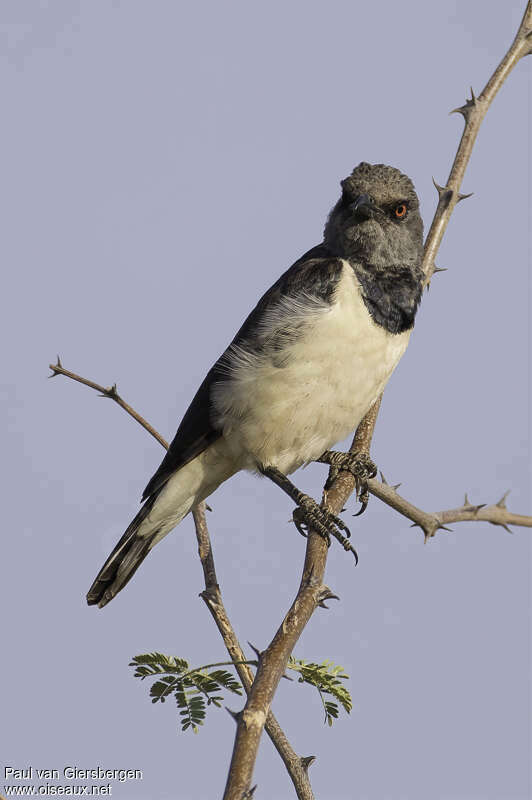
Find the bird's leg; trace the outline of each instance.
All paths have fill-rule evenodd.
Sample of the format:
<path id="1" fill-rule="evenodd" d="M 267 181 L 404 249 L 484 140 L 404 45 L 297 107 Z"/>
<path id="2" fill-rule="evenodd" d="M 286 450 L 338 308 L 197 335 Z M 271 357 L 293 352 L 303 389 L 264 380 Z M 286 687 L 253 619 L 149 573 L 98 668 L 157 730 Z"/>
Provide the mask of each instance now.
<path id="1" fill-rule="evenodd" d="M 330 535 L 338 540 L 345 550 L 353 552 L 358 563 L 358 557 L 356 552 L 349 542 L 350 532 L 348 528 L 340 518 L 318 504 L 314 499 L 300 491 L 280 470 L 272 466 L 262 466 L 260 469 L 261 473 L 270 479 L 286 493 L 298 506 L 293 513 L 293 520 L 298 530 L 303 536 L 307 536 L 306 529 L 312 528 L 330 543 Z M 345 531 L 345 535 L 339 531 Z"/>
<path id="2" fill-rule="evenodd" d="M 329 488 L 332 483 L 335 479 L 339 471 L 344 470 L 351 472 L 355 478 L 357 493 L 357 499 L 361 502 L 361 507 L 355 516 L 362 514 L 365 510 L 369 501 L 369 496 L 367 484 L 368 479 L 375 477 L 377 473 L 377 467 L 367 453 L 359 453 L 331 451 L 325 451 L 317 461 L 322 463 L 326 463 L 330 465 L 331 469 L 325 488 Z"/>

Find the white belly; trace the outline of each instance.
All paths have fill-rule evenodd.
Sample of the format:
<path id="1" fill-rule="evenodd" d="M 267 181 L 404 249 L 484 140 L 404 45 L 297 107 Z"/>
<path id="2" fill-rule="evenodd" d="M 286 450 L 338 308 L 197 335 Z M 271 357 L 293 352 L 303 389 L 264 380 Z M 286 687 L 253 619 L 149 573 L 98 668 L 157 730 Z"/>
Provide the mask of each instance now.
<path id="1" fill-rule="evenodd" d="M 275 466 L 286 474 L 315 459 L 354 430 L 384 387 L 407 346 L 411 331 L 393 335 L 373 321 L 361 297 L 358 281 L 351 267 L 345 262 L 332 305 L 319 305 L 300 313 L 305 322 L 302 336 L 280 353 L 276 367 L 271 358 L 235 352 L 231 367 L 232 380 L 216 385 L 212 399 L 224 437 L 236 461 L 244 468 L 254 470 L 261 464 Z M 273 317 L 279 326 L 279 314 Z"/>

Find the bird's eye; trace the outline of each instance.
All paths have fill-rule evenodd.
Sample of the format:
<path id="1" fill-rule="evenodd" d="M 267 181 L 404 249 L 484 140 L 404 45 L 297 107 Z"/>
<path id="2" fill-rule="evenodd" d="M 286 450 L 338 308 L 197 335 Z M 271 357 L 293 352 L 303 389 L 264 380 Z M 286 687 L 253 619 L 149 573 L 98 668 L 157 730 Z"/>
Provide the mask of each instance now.
<path id="1" fill-rule="evenodd" d="M 394 215 L 396 219 L 403 219 L 406 217 L 407 213 L 407 206 L 405 203 L 401 203 L 394 207 Z"/>

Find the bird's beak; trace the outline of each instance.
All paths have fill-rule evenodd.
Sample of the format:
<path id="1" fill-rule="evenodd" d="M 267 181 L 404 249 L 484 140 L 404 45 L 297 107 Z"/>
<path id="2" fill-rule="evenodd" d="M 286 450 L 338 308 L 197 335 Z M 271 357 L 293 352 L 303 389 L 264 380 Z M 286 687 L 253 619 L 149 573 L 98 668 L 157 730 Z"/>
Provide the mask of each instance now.
<path id="1" fill-rule="evenodd" d="M 356 215 L 365 219 L 373 218 L 378 209 L 375 205 L 371 196 L 367 194 L 362 194 L 356 198 L 350 207 L 351 211 Z"/>

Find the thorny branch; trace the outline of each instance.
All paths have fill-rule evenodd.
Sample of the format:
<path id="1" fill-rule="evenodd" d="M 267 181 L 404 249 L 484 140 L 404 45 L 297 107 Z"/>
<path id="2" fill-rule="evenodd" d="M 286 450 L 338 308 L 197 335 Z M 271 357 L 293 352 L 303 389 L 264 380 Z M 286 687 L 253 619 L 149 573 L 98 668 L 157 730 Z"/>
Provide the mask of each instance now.
<path id="1" fill-rule="evenodd" d="M 311 579 L 321 583 L 326 565 L 326 551 L 322 541 L 320 547 L 315 533 L 310 530 L 303 575 L 299 591 L 281 627 L 264 653 L 245 707 L 238 721 L 237 734 L 223 800 L 241 800 L 250 787 L 262 726 L 279 681 L 285 669 L 290 653 L 319 602 L 319 594 L 309 592 Z M 463 107 L 457 110 L 465 117 L 465 128 L 445 187 L 438 187 L 439 201 L 425 245 L 423 264 L 426 286 L 435 270 L 434 259 L 454 207 L 464 197 L 459 190 L 479 128 L 488 108 L 505 79 L 521 58 L 531 52 L 532 36 L 532 0 L 529 0 L 520 26 L 513 43 L 478 98 L 473 94 Z M 335 514 L 341 509 L 354 488 L 354 477 L 341 472 L 324 499 L 326 507 Z M 355 435 L 351 450 L 369 452 L 381 398 L 379 398 L 362 421 Z M 432 536 L 442 526 L 435 515 L 427 515 L 412 506 L 426 536 Z M 316 560 L 311 555 L 314 548 Z M 262 668 L 267 662 L 269 669 Z M 406 501 L 401 505 L 406 508 Z"/>
<path id="2" fill-rule="evenodd" d="M 322 606 L 333 593 L 322 583 L 326 564 L 327 548 L 322 538 L 310 530 L 300 588 L 296 598 L 271 644 L 260 656 L 257 674 L 251 687 L 251 673 L 240 676 L 249 695 L 245 709 L 235 716 L 238 728 L 224 800 L 241 800 L 252 795 L 254 790 L 249 788 L 262 728 L 265 724 L 290 773 L 299 798 L 313 798 L 306 772 L 314 757 L 299 758 L 293 752 L 270 712 L 269 706 L 293 648 L 316 607 Z M 454 110 L 464 116 L 465 128 L 446 185 L 442 187 L 435 183 L 439 198 L 433 221 L 426 240 L 423 264 L 427 287 L 436 270 L 434 260 L 452 212 L 457 203 L 468 196 L 459 191 L 481 122 L 500 87 L 512 69 L 522 57 L 532 52 L 532 0 L 529 0 L 521 25 L 509 50 L 478 97 L 473 93 L 463 106 Z M 472 505 L 466 495 L 462 507 L 441 512 L 425 512 L 397 494 L 397 487 L 389 486 L 384 479 L 370 479 L 368 487 L 373 494 L 423 529 L 426 539 L 435 535 L 438 530 L 446 530 L 446 524 L 463 521 L 485 521 L 507 528 L 510 524 L 532 527 L 532 517 L 510 513 L 506 507 L 506 494 L 494 505 Z M 201 594 L 217 624 L 233 660 L 242 660 L 243 654 L 222 606 L 202 504 L 194 513 L 201 562 L 204 570 L 206 590 Z M 103 396 L 113 399 L 151 433 L 166 448 L 165 440 L 117 394 L 116 385 L 107 389 L 65 370 L 58 359 L 57 365 L 50 365 L 54 375 L 62 374 L 99 391 Z M 354 476 L 342 471 L 323 499 L 326 507 L 335 513 L 339 512 L 355 487 Z M 380 403 L 380 397 L 359 425 L 350 450 L 357 452 L 369 452 Z M 295 759 L 303 775 L 303 781 L 291 768 L 291 759 Z M 283 757 L 284 745 L 288 758 Z"/>
<path id="3" fill-rule="evenodd" d="M 247 694 L 253 682 L 254 674 L 247 664 L 242 663 L 246 658 L 226 612 L 216 574 L 211 542 L 206 521 L 206 504 L 202 502 L 192 510 L 198 545 L 198 552 L 204 575 L 205 589 L 200 595 L 206 604 L 216 624 Z M 272 712 L 267 717 L 265 726 L 266 730 L 285 765 L 294 786 L 298 800 L 315 800 L 308 776 L 308 768 L 314 760 L 314 756 L 300 757 L 296 754 Z M 51 378 L 60 374 L 97 391 L 102 396 L 113 400 L 131 416 L 157 440 L 167 450 L 169 445 L 164 438 L 118 394 L 116 383 L 109 387 L 105 387 L 68 370 L 63 367 L 58 355 L 56 364 L 49 364 L 52 373 Z"/>
<path id="4" fill-rule="evenodd" d="M 105 387 L 74 373 L 67 370 L 63 367 L 59 356 L 57 356 L 57 363 L 48 365 L 52 371 L 51 378 L 61 375 L 68 377 L 99 392 L 101 397 L 112 399 L 143 427 L 167 450 L 169 446 L 163 437 L 139 414 L 128 404 L 123 399 L 118 393 L 116 383 L 109 387 Z"/>
<path id="5" fill-rule="evenodd" d="M 472 196 L 459 192 L 480 126 L 495 96 L 512 70 L 523 57 L 532 53 L 532 0 L 528 0 L 521 24 L 509 49 L 477 98 L 471 87 L 471 96 L 464 105 L 454 109 L 449 113 L 460 113 L 464 118 L 464 130 L 445 186 L 441 186 L 433 179 L 438 195 L 438 204 L 424 245 L 423 270 L 425 274 L 425 285 L 429 287 L 433 273 L 445 271 L 445 268 L 436 267 L 434 261 L 450 218 L 457 203 Z M 372 407 L 367 416 L 379 414 Z"/>
<path id="6" fill-rule="evenodd" d="M 454 509 L 444 510 L 437 512 L 427 512 L 420 509 L 398 494 L 395 487 L 388 485 L 381 473 L 382 482 L 372 478 L 368 483 L 369 491 L 390 506 L 413 522 L 413 526 L 418 526 L 424 530 L 425 540 L 434 536 L 438 530 L 445 530 L 449 531 L 448 524 L 466 521 L 482 521 L 503 527 L 511 533 L 509 525 L 532 527 L 532 516 L 521 515 L 510 512 L 507 508 L 506 503 L 507 491 L 498 502 L 490 505 L 484 504 L 471 504 L 466 492 L 463 505 Z"/>
<path id="7" fill-rule="evenodd" d="M 426 284 L 430 283 L 433 273 L 439 269 L 434 267 L 434 260 L 449 220 L 456 204 L 471 195 L 460 194 L 459 190 L 466 170 L 480 126 L 488 109 L 500 88 L 512 70 L 521 58 L 532 53 L 532 2 L 529 0 L 521 23 L 511 46 L 478 97 L 471 91 L 471 96 L 463 106 L 453 109 L 452 113 L 460 113 L 464 118 L 465 124 L 461 140 L 445 186 L 440 186 L 434 181 L 439 197 L 437 208 L 425 244 L 423 267 L 426 277 Z"/>
<path id="8" fill-rule="evenodd" d="M 471 88 L 471 96 L 463 106 L 454 109 L 449 113 L 460 113 L 464 118 L 464 130 L 445 186 L 441 186 L 433 179 L 438 195 L 438 204 L 424 245 L 423 270 L 425 274 L 425 286 L 429 286 L 433 274 L 445 270 L 435 266 L 434 261 L 444 233 L 456 204 L 472 195 L 459 192 L 480 126 L 495 96 L 512 70 L 523 57 L 532 53 L 532 0 L 528 0 L 521 23 L 511 46 L 477 98 Z M 421 511 L 386 488 L 384 484 L 373 479 L 368 484 L 369 491 L 412 520 L 424 530 L 426 539 L 434 536 L 437 530 L 443 528 L 440 523 L 475 520 L 483 520 L 506 527 L 510 524 L 530 526 L 530 518 L 512 514 L 512 519 L 503 518 L 501 512 L 506 508 L 498 503 L 493 506 L 480 506 L 485 510 L 472 516 L 474 507 L 468 508 L 468 499 L 461 509 L 430 514 Z M 373 420 L 368 443 L 368 452 L 382 396 L 360 424 L 359 429 L 367 424 L 368 418 Z"/>
<path id="9" fill-rule="evenodd" d="M 440 530 L 448 530 L 445 524 L 462 521 L 485 521 L 507 528 L 510 524 L 532 527 L 532 517 L 511 513 L 505 506 L 506 495 L 495 505 L 472 505 L 466 495 L 464 503 L 460 508 L 431 513 L 423 511 L 398 494 L 397 487 L 388 485 L 381 472 L 382 480 L 372 479 L 368 482 L 369 491 L 385 503 L 423 529 L 426 540 Z M 270 647 L 266 664 L 262 653 L 260 659 L 261 669 L 271 671 L 270 662 L 276 660 L 282 665 L 292 652 L 295 642 L 286 634 L 295 620 L 298 624 L 293 632 L 299 636 L 299 626 L 308 620 L 317 606 L 322 606 L 333 594 L 322 583 L 325 568 L 327 549 L 321 537 L 313 534 L 309 537 L 301 586 L 295 601 Z M 201 595 L 215 621 L 231 659 L 235 662 L 244 661 L 245 656 L 227 615 L 217 579 L 212 549 L 205 516 L 205 502 L 193 509 L 199 555 L 204 574 L 205 588 Z M 273 714 L 270 710 L 266 718 L 265 728 L 283 761 L 292 780 L 299 800 L 314 800 L 308 776 L 308 768 L 315 757 L 298 757 Z M 113 400 L 150 433 L 167 450 L 168 444 L 160 434 L 118 394 L 115 383 L 110 389 L 63 368 L 59 356 L 56 364 L 50 364 L 52 376 L 63 375 L 95 390 L 103 396 Z M 333 513 L 338 513 L 356 486 L 351 473 L 342 472 L 324 498 Z M 380 399 L 368 413 L 357 429 L 351 450 L 368 453 L 380 404 Z M 236 664 L 236 669 L 248 695 L 255 678 L 250 668 L 244 664 Z M 279 670 L 279 679 L 284 672 L 284 668 Z M 255 748 L 245 747 L 249 753 Z M 261 727 L 256 733 L 260 739 Z M 242 715 L 236 715 L 237 723 Z"/>
<path id="10" fill-rule="evenodd" d="M 397 492 L 398 485 L 389 485 L 381 472 L 381 480 L 373 479 L 368 480 L 368 490 L 376 497 L 423 529 L 426 539 L 431 538 L 448 524 L 466 521 L 488 522 L 503 527 L 509 531 L 509 525 L 528 527 L 532 527 L 532 517 L 511 512 L 507 509 L 506 500 L 509 491 L 496 503 L 490 505 L 484 504 L 471 504 L 466 494 L 463 506 L 437 512 L 428 512 L 420 509 Z M 210 609 L 210 601 L 206 598 L 214 597 L 219 590 L 205 516 L 205 504 L 203 503 L 193 510 L 199 554 L 205 577 L 205 590 L 201 595 Z M 59 358 L 57 363 L 48 365 L 53 373 L 50 377 L 64 375 L 97 391 L 100 395 L 112 399 L 149 432 L 167 450 L 168 445 L 164 438 L 118 394 L 115 383 L 110 389 L 63 368 Z M 379 400 L 360 424 L 351 448 L 352 451 L 368 452 L 380 402 Z M 338 485 L 352 493 L 354 484 L 349 473 L 342 472 L 337 479 Z M 221 608 L 221 594 L 214 604 Z M 327 501 L 333 496 L 331 488 L 327 493 Z M 241 660 L 246 658 L 241 654 L 236 659 Z M 229 650 L 229 645 L 224 636 L 224 642 Z"/>
<path id="11" fill-rule="evenodd" d="M 227 615 L 217 580 L 212 549 L 205 516 L 205 503 L 201 503 L 193 511 L 198 547 L 198 551 L 204 574 L 205 589 L 201 594 L 218 628 L 231 659 L 235 662 L 245 660 L 245 656 Z M 265 725 L 266 731 L 284 763 L 292 781 L 299 800 L 314 800 L 308 774 L 308 757 L 300 757 L 296 754 L 272 712 L 268 712 Z M 234 664 L 247 694 L 249 694 L 254 678 L 253 672 L 246 664 Z"/>

